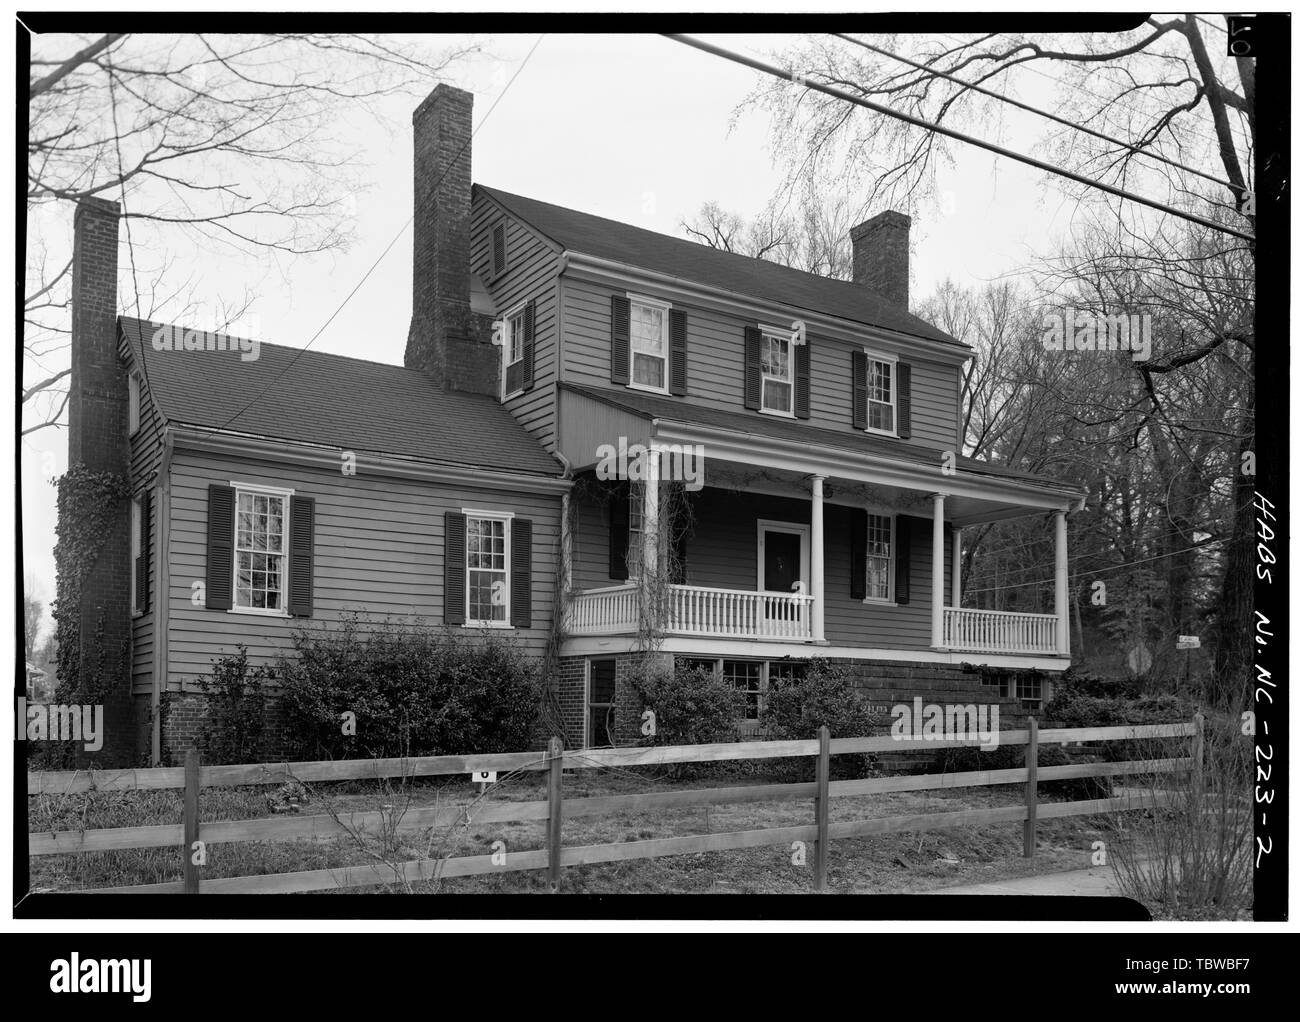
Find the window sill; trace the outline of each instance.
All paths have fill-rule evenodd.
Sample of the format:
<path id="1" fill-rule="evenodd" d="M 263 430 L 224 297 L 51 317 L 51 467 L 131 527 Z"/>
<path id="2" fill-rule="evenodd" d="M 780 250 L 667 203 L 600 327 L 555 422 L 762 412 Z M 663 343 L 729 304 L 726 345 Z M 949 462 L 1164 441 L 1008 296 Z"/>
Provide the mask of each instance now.
<path id="1" fill-rule="evenodd" d="M 894 600 L 889 600 L 874 598 L 863 598 L 861 602 L 865 605 L 884 607 L 896 607 L 901 606 Z"/>
<path id="2" fill-rule="evenodd" d="M 493 621 L 467 621 L 461 626 L 466 629 L 476 629 L 512 630 L 515 627 L 507 622 Z"/>
<path id="3" fill-rule="evenodd" d="M 868 434 L 882 436 L 898 439 L 899 438 L 897 430 L 885 430 L 867 427 L 863 430 Z"/>
<path id="4" fill-rule="evenodd" d="M 525 389 L 521 388 L 509 393 L 504 394 L 501 399 L 503 403 L 513 399 L 526 393 Z"/>
<path id="5" fill-rule="evenodd" d="M 250 616 L 276 618 L 288 618 L 290 616 L 287 610 L 255 608 L 245 607 L 232 607 L 226 611 L 230 614 L 236 614 Z"/>
<path id="6" fill-rule="evenodd" d="M 776 409 L 761 408 L 757 410 L 762 414 L 785 418 L 793 419 L 796 417 L 794 411 L 784 411 Z"/>
<path id="7" fill-rule="evenodd" d="M 629 382 L 626 386 L 630 389 L 661 395 L 668 396 L 670 393 L 667 387 L 658 388 L 643 384 L 633 382 Z"/>

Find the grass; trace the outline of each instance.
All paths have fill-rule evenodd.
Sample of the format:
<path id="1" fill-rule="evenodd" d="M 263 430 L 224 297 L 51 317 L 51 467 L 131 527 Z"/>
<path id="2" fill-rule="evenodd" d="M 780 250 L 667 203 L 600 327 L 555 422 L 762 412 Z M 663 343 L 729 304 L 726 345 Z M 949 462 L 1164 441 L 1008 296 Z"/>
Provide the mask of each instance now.
<path id="1" fill-rule="evenodd" d="M 1091 843 L 1108 823 L 1092 817 L 1040 821 L 1037 855 L 1023 859 L 1020 823 L 832 840 L 829 856 L 829 888 L 836 893 L 916 893 L 955 885 L 987 882 L 1088 867 Z M 211 878 L 345 867 L 378 861 L 399 862 L 428 856 L 490 855 L 499 840 L 508 854 L 545 847 L 545 822 L 458 825 L 444 832 L 373 833 L 314 841 L 229 843 L 209 846 L 203 876 Z M 788 845 L 565 868 L 561 891 L 588 893 L 795 893 L 812 891 L 811 842 L 806 865 L 795 865 Z M 563 820 L 564 844 L 572 846 L 808 824 L 814 820 L 811 799 L 628 811 Z M 141 791 L 29 797 L 29 832 L 181 823 L 180 791 Z M 176 848 L 46 855 L 31 859 L 32 891 L 68 891 L 180 880 L 181 868 Z M 405 807 L 469 805 L 478 791 L 460 778 L 452 780 L 416 780 L 399 786 L 356 781 L 311 786 L 303 814 L 365 812 L 391 805 L 391 820 Z M 836 798 L 831 805 L 833 822 L 1020 804 L 1021 786 L 1005 786 Z M 764 783 L 764 778 L 669 781 L 643 773 L 583 770 L 564 775 L 565 798 Z M 204 789 L 201 806 L 203 822 L 270 817 L 274 786 Z M 544 869 L 416 883 L 416 893 L 528 893 L 548 890 Z M 545 800 L 545 778 L 535 773 L 509 778 L 489 789 L 490 802 Z"/>

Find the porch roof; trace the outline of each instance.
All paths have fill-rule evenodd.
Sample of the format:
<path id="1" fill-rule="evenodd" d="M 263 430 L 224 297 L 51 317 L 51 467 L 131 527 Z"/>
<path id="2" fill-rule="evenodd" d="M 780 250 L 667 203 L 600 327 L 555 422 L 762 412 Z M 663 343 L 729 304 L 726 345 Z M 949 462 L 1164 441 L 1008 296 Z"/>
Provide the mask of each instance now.
<path id="1" fill-rule="evenodd" d="M 909 488 L 960 494 L 1034 508 L 1065 507 L 1087 496 L 1086 489 L 1066 482 L 998 466 L 959 455 L 956 459 L 957 475 L 945 476 L 940 469 L 940 452 L 865 433 L 840 432 L 778 417 L 736 412 L 634 390 L 611 390 L 561 382 L 560 391 L 617 413 L 601 423 L 604 431 L 619 422 L 644 424 L 639 435 L 623 431 L 630 441 L 656 439 L 671 442 L 699 442 L 712 449 L 711 458 L 775 466 L 774 453 L 799 451 L 802 471 L 833 476 L 885 481 Z M 597 445 L 612 441 L 612 436 L 578 437 L 579 430 L 567 430 L 566 457 L 579 469 L 593 462 Z M 720 442 L 729 437 L 737 447 Z"/>

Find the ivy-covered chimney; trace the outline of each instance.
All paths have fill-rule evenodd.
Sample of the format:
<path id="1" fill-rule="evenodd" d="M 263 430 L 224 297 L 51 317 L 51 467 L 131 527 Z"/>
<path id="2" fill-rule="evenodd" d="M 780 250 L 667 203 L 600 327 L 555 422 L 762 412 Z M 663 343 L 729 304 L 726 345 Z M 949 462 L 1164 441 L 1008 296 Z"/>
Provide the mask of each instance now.
<path id="1" fill-rule="evenodd" d="M 471 233 L 472 93 L 440 83 L 414 112 L 414 244 L 412 317 L 404 359 L 407 368 L 419 369 L 445 389 L 495 395 L 499 386 L 499 356 L 489 333 L 471 311 L 470 295 L 471 279 L 470 254 Z"/>

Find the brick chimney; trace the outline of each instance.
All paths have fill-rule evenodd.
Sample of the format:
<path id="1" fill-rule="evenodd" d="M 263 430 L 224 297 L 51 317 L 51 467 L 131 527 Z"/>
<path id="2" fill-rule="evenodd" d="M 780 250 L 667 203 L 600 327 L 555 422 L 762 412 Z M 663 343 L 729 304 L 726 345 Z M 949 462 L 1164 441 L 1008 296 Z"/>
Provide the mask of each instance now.
<path id="1" fill-rule="evenodd" d="M 886 300 L 907 309 L 909 302 L 909 252 L 910 216 L 888 209 L 851 229 L 853 281 L 870 289 Z"/>
<path id="2" fill-rule="evenodd" d="M 127 374 L 118 353 L 117 292 L 119 204 L 95 197 L 79 200 L 74 217 L 74 245 L 71 286 L 71 331 L 68 412 L 68 465 L 125 476 L 129 473 L 128 398 Z M 104 743 L 101 751 L 77 756 L 77 760 L 98 767 L 132 762 L 135 736 L 131 708 L 131 552 L 129 503 L 123 501 L 92 567 L 82 581 L 79 617 L 82 680 L 90 683 L 101 670 L 107 675 L 96 684 L 104 706 Z M 59 578 L 60 596 L 68 580 Z"/>
<path id="3" fill-rule="evenodd" d="M 479 317 L 472 314 L 470 302 L 471 269 L 470 264 L 472 139 L 472 93 L 440 83 L 414 112 L 414 244 L 412 317 L 404 359 L 405 367 L 419 369 L 445 389 L 496 395 L 499 387 L 499 353 Z"/>

